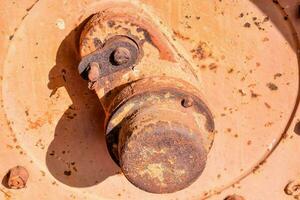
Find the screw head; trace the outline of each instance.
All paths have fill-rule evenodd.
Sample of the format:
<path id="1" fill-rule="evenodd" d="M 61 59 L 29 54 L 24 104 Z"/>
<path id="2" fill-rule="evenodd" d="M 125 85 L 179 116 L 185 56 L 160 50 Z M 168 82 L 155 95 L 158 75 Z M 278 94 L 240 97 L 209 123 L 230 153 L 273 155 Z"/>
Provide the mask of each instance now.
<path id="1" fill-rule="evenodd" d="M 118 47 L 113 53 L 113 60 L 116 65 L 121 65 L 125 64 L 130 60 L 131 56 L 131 52 L 126 48 L 122 47 Z"/>
<path id="2" fill-rule="evenodd" d="M 193 99 L 191 97 L 187 97 L 183 99 L 182 98 L 181 105 L 186 108 L 193 106 Z"/>
<path id="3" fill-rule="evenodd" d="M 16 167 L 10 169 L 8 174 L 8 180 L 7 184 L 9 188 L 14 189 L 19 189 L 24 188 L 29 177 L 29 174 L 25 167 L 20 166 L 16 166 Z"/>

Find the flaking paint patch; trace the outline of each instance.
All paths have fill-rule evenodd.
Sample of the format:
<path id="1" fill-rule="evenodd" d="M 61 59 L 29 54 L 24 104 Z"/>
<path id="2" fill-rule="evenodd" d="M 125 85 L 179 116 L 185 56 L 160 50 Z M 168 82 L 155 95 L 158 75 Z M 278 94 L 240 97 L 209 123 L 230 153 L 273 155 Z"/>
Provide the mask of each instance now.
<path id="1" fill-rule="evenodd" d="M 147 174 L 152 178 L 157 178 L 162 184 L 164 180 L 164 173 L 165 169 L 161 163 L 155 163 L 153 164 L 149 164 L 145 170 L 141 171 L 141 175 L 144 176 L 142 175 Z"/>
<path id="2" fill-rule="evenodd" d="M 56 23 L 56 25 L 60 30 L 64 30 L 65 28 L 65 21 L 63 19 L 59 18 L 58 20 L 57 18 L 55 25 Z"/>

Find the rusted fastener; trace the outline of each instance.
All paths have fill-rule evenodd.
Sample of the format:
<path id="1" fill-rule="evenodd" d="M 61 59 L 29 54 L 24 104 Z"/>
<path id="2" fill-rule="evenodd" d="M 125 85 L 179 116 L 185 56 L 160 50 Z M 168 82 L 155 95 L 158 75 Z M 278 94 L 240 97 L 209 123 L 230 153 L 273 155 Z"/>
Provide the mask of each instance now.
<path id="1" fill-rule="evenodd" d="M 99 64 L 95 62 L 91 62 L 93 63 L 90 63 L 90 69 L 88 75 L 89 80 L 93 82 L 97 80 L 99 78 L 100 74 L 99 68 Z"/>
<path id="2" fill-rule="evenodd" d="M 292 181 L 287 184 L 284 190 L 287 195 L 300 195 L 300 181 L 298 180 L 294 181 Z"/>
<path id="3" fill-rule="evenodd" d="M 94 89 L 96 81 L 98 80 L 100 75 L 100 71 L 99 64 L 95 62 L 91 62 L 93 63 L 90 63 L 90 68 L 88 74 L 89 84 L 88 88 L 89 86 L 89 89 Z"/>
<path id="4" fill-rule="evenodd" d="M 185 98 L 181 101 L 181 105 L 186 108 L 191 107 L 193 104 L 193 99 L 191 97 L 187 97 Z"/>
<path id="5" fill-rule="evenodd" d="M 130 60 L 131 56 L 131 55 L 130 51 L 126 48 L 122 47 L 118 47 L 113 53 L 114 64 L 115 63 L 117 65 L 121 65 L 125 64 Z"/>
<path id="6" fill-rule="evenodd" d="M 241 196 L 234 194 L 232 195 L 231 195 L 225 198 L 224 200 L 244 200 L 246 199 Z"/>
<path id="7" fill-rule="evenodd" d="M 16 167 L 10 169 L 8 173 L 8 180 L 7 184 L 9 188 L 14 189 L 19 189 L 24 188 L 29 177 L 29 173 L 28 172 L 24 167 L 20 166 L 16 166 Z"/>

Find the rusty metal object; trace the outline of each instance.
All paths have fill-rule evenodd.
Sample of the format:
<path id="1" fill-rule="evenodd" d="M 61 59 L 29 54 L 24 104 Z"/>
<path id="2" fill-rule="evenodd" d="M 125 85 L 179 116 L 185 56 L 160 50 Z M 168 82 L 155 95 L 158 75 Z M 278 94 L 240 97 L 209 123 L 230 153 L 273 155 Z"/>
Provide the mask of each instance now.
<path id="1" fill-rule="evenodd" d="M 122 89 L 117 95 L 111 105 L 109 113 L 113 113 L 109 118 L 107 125 L 107 143 L 111 154 L 114 159 L 120 166 L 124 174 L 128 180 L 138 187 L 146 191 L 154 193 L 168 193 L 177 191 L 187 187 L 195 181 L 201 174 L 205 167 L 207 154 L 211 148 L 213 136 L 214 124 L 212 116 L 209 110 L 199 98 L 181 90 L 173 88 L 170 83 L 174 80 L 167 84 L 167 80 L 157 78 L 136 82 Z M 182 99 L 190 95 L 190 99 L 194 102 L 193 109 L 189 110 L 182 106 Z M 186 89 L 190 86 L 185 83 Z M 148 84 L 149 88 L 145 89 Z"/>
<path id="2" fill-rule="evenodd" d="M 16 160 L 31 168 L 30 186 L 21 191 L 10 190 L 0 187 L 0 199 L 56 198 L 85 199 L 111 199 L 152 200 L 157 198 L 167 200 L 189 200 L 200 199 L 219 200 L 230 194 L 241 194 L 248 199 L 292 199 L 300 197 L 285 194 L 284 187 L 291 180 L 296 180 L 299 174 L 299 138 L 296 124 L 299 118 L 299 96 L 298 92 L 299 72 L 297 56 L 298 49 L 299 21 L 296 17 L 298 2 L 294 0 L 262 1 L 231 1 L 205 0 L 175 1 L 140 0 L 130 1 L 108 0 L 41 1 L 25 0 L 20 2 L 4 1 L 2 8 L 6 12 L 0 12 L 1 22 L 0 69 L 1 100 L 0 117 L 2 122 L 1 129 L 4 134 L 0 134 L 0 173 L 5 174 L 8 166 L 13 165 Z M 176 89 L 186 90 L 177 85 L 178 80 L 184 80 L 198 89 L 190 92 L 200 98 L 212 110 L 216 131 L 213 148 L 209 151 L 205 169 L 199 178 L 189 187 L 176 193 L 161 195 L 147 193 L 131 185 L 110 158 L 106 149 L 102 118 L 105 114 L 114 115 L 110 111 L 117 94 L 126 86 L 128 93 L 135 94 L 126 84 L 139 81 L 145 78 L 162 76 L 174 78 L 172 82 Z M 76 70 L 79 61 L 78 52 L 83 57 L 103 47 L 107 40 L 114 35 L 123 35 L 135 39 L 143 53 L 143 57 L 136 65 L 101 78 L 95 82 L 95 91 L 99 98 L 92 92 L 87 90 L 86 83 L 80 79 Z M 83 25 L 98 11 L 100 20 L 83 34 L 79 49 L 77 44 Z M 103 103 L 105 111 L 99 106 L 99 99 Z M 152 84 L 143 85 L 147 90 Z M 185 110 L 194 110 L 192 105 Z M 47 171 L 45 176 L 40 170 Z M 196 67 L 189 67 L 191 62 Z M 122 101 L 126 105 L 127 98 Z"/>
<path id="3" fill-rule="evenodd" d="M 205 167 L 207 155 L 212 145 L 214 124 L 211 112 L 202 100 L 203 96 L 195 95 L 200 93 L 195 83 L 198 81 L 188 63 L 183 60 L 166 64 L 153 74 L 150 66 L 145 65 L 145 59 L 140 59 L 147 39 L 154 48 L 159 48 L 148 37 L 147 33 L 154 31 L 143 29 L 134 25 L 135 32 L 125 35 L 121 32 L 105 41 L 103 46 L 83 57 L 78 68 L 82 76 L 89 69 L 89 80 L 98 86 L 93 87 L 97 93 L 105 87 L 104 94 L 98 95 L 107 114 L 106 121 L 106 134 L 108 148 L 112 157 L 120 166 L 126 178 L 136 186 L 146 191 L 154 193 L 171 193 L 185 188 L 192 184 L 202 173 Z M 89 41 L 91 36 L 101 35 L 101 30 L 96 31 L 89 26 L 102 27 L 94 22 L 98 20 L 99 15 L 95 15 L 85 29 L 90 29 L 94 32 L 83 31 L 81 41 Z M 92 68 L 87 66 L 97 62 L 101 69 L 98 77 L 91 77 L 95 73 Z M 157 56 L 148 54 L 148 58 L 159 64 Z M 86 43 L 82 43 L 81 52 L 86 52 Z M 108 27 L 115 27 L 115 22 L 109 21 Z M 123 77 L 131 77 L 126 80 L 122 80 Z M 97 22 L 101 24 L 106 24 L 102 21 Z M 167 42 L 164 46 L 168 46 Z"/>
<path id="4" fill-rule="evenodd" d="M 8 175 L 8 180 L 7 184 L 9 188 L 14 189 L 21 189 L 25 187 L 28 179 L 29 178 L 29 174 L 25 167 L 19 166 L 17 166 L 9 170 Z"/>
<path id="5" fill-rule="evenodd" d="M 103 47 L 98 49 L 94 52 L 84 57 L 81 61 L 78 67 L 79 73 L 86 79 L 87 74 L 90 69 L 89 67 L 91 63 L 97 63 L 100 67 L 99 78 L 124 69 L 127 69 L 133 65 L 137 62 L 140 56 L 139 48 L 133 39 L 129 38 L 125 36 L 121 36 L 117 35 L 110 38 L 106 41 Z M 130 56 L 127 56 L 125 60 L 124 55 L 117 59 L 123 59 L 123 61 L 120 60 L 116 60 L 116 51 L 121 48 L 125 52 L 129 52 Z"/>
<path id="6" fill-rule="evenodd" d="M 241 196 L 234 194 L 235 195 L 231 195 L 225 198 L 224 200 L 244 200 L 246 199 Z"/>
<path id="7" fill-rule="evenodd" d="M 122 89 L 111 104 L 111 115 L 107 124 L 107 143 L 112 156 L 120 166 L 124 174 L 128 180 L 141 189 L 154 193 L 168 193 L 177 191 L 187 187 L 195 181 L 201 174 L 205 167 L 207 154 L 211 148 L 213 136 L 214 124 L 212 116 L 209 110 L 199 98 L 181 90 L 170 87 L 172 80 L 167 84 L 167 80 L 157 78 L 136 82 Z M 188 110 L 181 105 L 182 99 L 189 95 L 194 103 L 193 109 Z M 186 89 L 190 86 L 185 83 Z M 149 84 L 149 88 L 144 88 Z"/>

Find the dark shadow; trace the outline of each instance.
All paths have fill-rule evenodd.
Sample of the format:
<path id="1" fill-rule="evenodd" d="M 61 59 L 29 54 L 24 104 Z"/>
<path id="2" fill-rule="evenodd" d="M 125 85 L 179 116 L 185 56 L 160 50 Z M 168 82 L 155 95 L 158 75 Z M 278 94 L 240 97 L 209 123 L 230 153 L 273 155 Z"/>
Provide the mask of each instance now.
<path id="1" fill-rule="evenodd" d="M 49 146 L 46 157 L 46 163 L 49 170 L 56 179 L 65 184 L 74 187 L 86 187 L 94 185 L 101 182 L 111 175 L 118 173 L 119 169 L 110 156 L 108 152 L 105 140 L 103 125 L 105 115 L 98 98 L 94 92 L 89 90 L 87 86 L 87 81 L 82 79 L 78 72 L 77 67 L 80 60 L 78 52 L 79 36 L 82 28 L 81 24 L 77 29 L 73 30 L 62 42 L 58 50 L 56 58 L 56 64 L 49 73 L 49 82 L 48 87 L 52 90 L 51 94 L 52 98 L 60 98 L 58 88 L 63 87 L 66 89 L 72 101 L 72 103 L 62 116 L 56 126 L 54 139 Z"/>
<path id="2" fill-rule="evenodd" d="M 3 178 L 1 182 L 1 183 L 5 188 L 9 189 L 8 183 L 9 175 L 10 177 L 10 172 L 11 171 L 7 172 L 5 176 Z"/>

